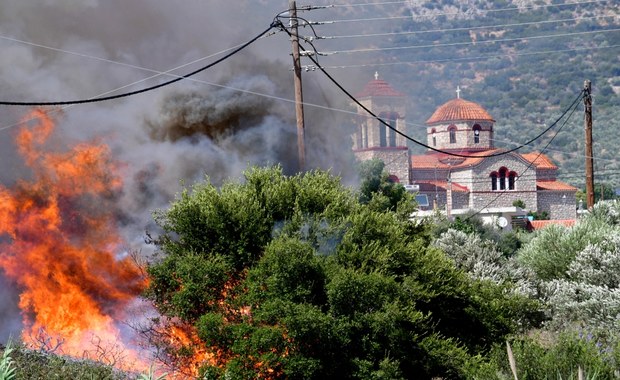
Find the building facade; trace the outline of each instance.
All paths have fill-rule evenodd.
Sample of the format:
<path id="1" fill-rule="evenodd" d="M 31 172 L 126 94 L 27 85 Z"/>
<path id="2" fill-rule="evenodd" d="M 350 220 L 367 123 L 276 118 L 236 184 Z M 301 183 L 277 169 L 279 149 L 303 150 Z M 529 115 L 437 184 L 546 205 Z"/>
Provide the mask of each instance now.
<path id="1" fill-rule="evenodd" d="M 423 155 L 411 155 L 404 137 L 396 134 L 358 106 L 357 129 L 353 136 L 354 152 L 359 161 L 375 158 L 383 160 L 386 169 L 394 179 L 416 190 L 421 200 L 419 210 L 443 209 L 449 214 L 470 211 L 510 209 L 518 201 L 529 211 L 547 214 L 551 220 L 571 220 L 576 218 L 576 188 L 557 179 L 558 167 L 545 155 L 537 152 L 521 154 L 516 152 L 507 152 L 494 146 L 495 120 L 481 105 L 461 98 L 457 87 L 457 96 L 437 108 L 427 120 L 427 146 L 431 148 Z M 357 97 L 366 107 L 405 135 L 406 96 L 395 90 L 375 73 L 375 79 L 369 82 Z"/>

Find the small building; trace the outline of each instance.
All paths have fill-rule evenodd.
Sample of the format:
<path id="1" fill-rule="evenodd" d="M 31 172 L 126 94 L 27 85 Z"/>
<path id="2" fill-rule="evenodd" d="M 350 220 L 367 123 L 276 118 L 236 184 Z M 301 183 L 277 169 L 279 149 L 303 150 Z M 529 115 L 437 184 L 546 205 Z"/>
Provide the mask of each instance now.
<path id="1" fill-rule="evenodd" d="M 460 89 L 457 88 L 456 97 L 439 106 L 426 121 L 428 152 L 420 155 L 410 155 L 406 139 L 378 121 L 358 106 L 357 129 L 353 136 L 353 149 L 358 160 L 378 158 L 384 161 L 386 170 L 395 180 L 415 188 L 418 195 L 420 211 L 442 209 L 449 215 L 471 211 L 479 212 L 485 210 L 512 208 L 516 202 L 523 203 L 528 211 L 548 214 L 549 219 L 576 220 L 576 188 L 557 179 L 558 167 L 544 154 L 536 152 L 528 153 L 507 152 L 494 146 L 495 120 L 480 104 L 460 98 Z M 406 96 L 375 75 L 375 79 L 369 82 L 357 96 L 361 103 L 399 132 L 406 134 Z"/>

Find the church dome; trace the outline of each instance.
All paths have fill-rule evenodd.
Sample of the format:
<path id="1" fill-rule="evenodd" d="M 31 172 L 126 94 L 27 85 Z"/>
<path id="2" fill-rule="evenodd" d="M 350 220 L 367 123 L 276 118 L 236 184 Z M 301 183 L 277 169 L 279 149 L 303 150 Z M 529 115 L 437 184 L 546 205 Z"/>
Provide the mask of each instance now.
<path id="1" fill-rule="evenodd" d="M 445 122 L 460 121 L 464 121 L 468 120 L 475 121 L 487 121 L 496 122 L 487 111 L 477 103 L 458 98 L 449 101 L 437 108 L 431 117 L 425 122 L 429 125 Z"/>

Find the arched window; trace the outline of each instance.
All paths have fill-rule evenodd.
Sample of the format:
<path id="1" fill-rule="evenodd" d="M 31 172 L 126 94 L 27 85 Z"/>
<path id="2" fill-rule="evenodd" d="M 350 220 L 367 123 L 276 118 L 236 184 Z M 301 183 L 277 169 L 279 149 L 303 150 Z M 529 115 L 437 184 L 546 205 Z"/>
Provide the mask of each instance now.
<path id="1" fill-rule="evenodd" d="M 432 145 L 435 146 L 436 146 L 436 130 L 437 129 L 433 128 L 431 130 L 432 141 Z"/>
<path id="2" fill-rule="evenodd" d="M 491 182 L 491 186 L 493 191 L 497 190 L 497 179 L 498 177 L 497 172 L 493 172 L 490 174 Z"/>
<path id="3" fill-rule="evenodd" d="M 450 144 L 455 144 L 456 142 L 456 126 L 452 125 L 448 127 L 449 136 L 449 140 Z"/>
<path id="4" fill-rule="evenodd" d="M 475 124 L 472 129 L 473 129 L 474 139 L 474 144 L 478 144 L 480 141 L 480 135 L 481 127 L 479 124 Z"/>
<path id="5" fill-rule="evenodd" d="M 517 173 L 513 171 L 512 170 L 509 174 L 508 179 L 508 189 L 510 190 L 514 190 L 515 188 L 515 182 L 517 177 Z"/>
<path id="6" fill-rule="evenodd" d="M 506 190 L 506 180 L 508 172 L 508 169 L 504 167 L 503 167 L 499 169 L 499 189 L 502 190 Z"/>

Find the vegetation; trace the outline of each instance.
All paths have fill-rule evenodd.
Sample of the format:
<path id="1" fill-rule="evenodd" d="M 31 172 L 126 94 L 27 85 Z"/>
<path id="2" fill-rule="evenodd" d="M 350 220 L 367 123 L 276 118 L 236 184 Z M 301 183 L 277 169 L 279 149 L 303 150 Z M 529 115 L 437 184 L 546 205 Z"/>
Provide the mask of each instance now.
<path id="1" fill-rule="evenodd" d="M 397 203 L 377 201 L 376 197 L 386 197 L 380 192 L 356 194 L 341 186 L 338 179 L 319 171 L 288 177 L 278 168 L 248 170 L 243 183 L 228 183 L 219 190 L 207 182 L 184 192 L 167 211 L 157 212 L 156 219 L 165 232 L 156 241 L 163 257 L 148 268 L 152 279 L 148 296 L 164 316 L 194 327 L 201 343 L 197 346 L 218 354 L 215 361 L 204 365 L 202 372 L 212 378 L 242 379 L 256 376 L 302 378 L 407 378 L 413 373 L 425 379 L 435 377 L 466 378 L 466 370 L 496 343 L 536 322 L 537 303 L 516 292 L 505 292 L 506 286 L 468 276 L 432 244 L 428 226 L 415 224 L 401 211 L 412 206 L 405 194 Z M 183 347 L 178 350 L 186 352 L 192 347 Z"/>
<path id="2" fill-rule="evenodd" d="M 421 222 L 409 220 L 408 213 L 415 206 L 410 196 L 380 173 L 381 167 L 371 162 L 364 173 L 362 190 L 356 192 L 342 186 L 339 179 L 321 171 L 286 177 L 280 168 L 249 168 L 242 182 L 230 182 L 218 189 L 207 181 L 183 192 L 169 207 L 154 214 L 164 232 L 154 240 L 160 254 L 147 268 L 152 281 L 146 295 L 162 313 L 149 331 L 171 368 L 185 368 L 196 356 L 200 367 L 195 374 L 207 379 L 286 378 L 404 379 L 412 377 L 462 379 L 512 379 L 511 356 L 519 379 L 577 379 L 581 370 L 585 379 L 616 379 L 620 358 L 620 200 L 599 202 L 575 227 L 550 226 L 534 233 L 519 231 L 505 233 L 469 215 L 453 221 L 437 216 Z M 9 347 L 3 351 L 0 373 L 6 379 L 81 378 L 112 379 L 163 379 L 166 375 L 122 373 L 108 366 Z M 160 326 L 177 327 L 191 337 L 180 344 L 161 334 Z"/>
<path id="3" fill-rule="evenodd" d="M 563 333 L 553 337 L 545 336 L 521 337 L 510 340 L 510 345 L 516 366 L 516 372 L 519 380 L 556 379 L 568 379 L 577 380 L 579 369 L 583 371 L 583 379 L 615 379 L 618 366 L 619 351 L 617 346 L 604 346 L 591 336 L 571 333 Z M 471 378 L 483 380 L 513 379 L 506 348 L 506 344 L 501 345 L 497 344 L 488 356 L 490 361 L 472 370 Z"/>
<path id="4" fill-rule="evenodd" d="M 25 349 L 19 345 L 9 344 L 3 349 L 2 358 L 2 362 L 0 362 L 0 379 L 5 380 L 31 380 L 64 379 L 86 379 L 109 380 L 118 380 L 132 378 L 129 374 L 124 373 L 110 366 L 101 364 L 93 361 L 82 360 L 39 352 Z"/>
<path id="5" fill-rule="evenodd" d="M 12 357 L 10 356 L 13 351 L 10 341 L 5 348 L 0 361 L 0 380 L 11 380 L 15 378 L 15 372 L 14 361 Z"/>

